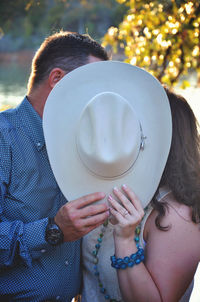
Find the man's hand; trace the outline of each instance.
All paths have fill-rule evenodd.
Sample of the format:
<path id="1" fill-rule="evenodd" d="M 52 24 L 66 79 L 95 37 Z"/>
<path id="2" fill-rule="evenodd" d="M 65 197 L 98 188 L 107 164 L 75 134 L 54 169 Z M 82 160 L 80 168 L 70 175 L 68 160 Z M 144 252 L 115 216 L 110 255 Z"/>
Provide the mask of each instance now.
<path id="1" fill-rule="evenodd" d="M 64 242 L 70 241 L 74 241 L 82 237 L 100 225 L 108 218 L 109 214 L 109 208 L 106 203 L 98 204 L 91 204 L 104 198 L 105 194 L 101 192 L 97 192 L 92 194 L 87 195 L 80 198 L 67 203 L 63 206 L 60 209 L 57 213 L 55 217 L 55 221 L 62 231 L 64 235 Z"/>

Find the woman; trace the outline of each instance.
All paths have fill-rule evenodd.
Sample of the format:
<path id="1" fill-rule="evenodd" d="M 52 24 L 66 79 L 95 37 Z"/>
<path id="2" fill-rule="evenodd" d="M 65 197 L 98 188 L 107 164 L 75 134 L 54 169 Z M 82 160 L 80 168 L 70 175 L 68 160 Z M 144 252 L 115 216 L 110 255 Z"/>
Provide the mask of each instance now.
<path id="1" fill-rule="evenodd" d="M 120 188 L 114 188 L 113 194 L 108 197 L 110 208 L 111 218 L 108 223 L 109 227 L 105 224 L 99 231 L 95 230 L 92 235 L 83 241 L 83 262 L 85 269 L 82 301 L 117 301 L 134 302 L 138 301 L 167 302 L 188 301 L 192 288 L 192 282 L 200 257 L 200 231 L 199 227 L 200 215 L 200 171 L 199 138 L 195 116 L 184 98 L 166 89 L 170 104 L 172 114 L 173 128 L 172 142 L 169 157 L 163 173 L 159 187 L 150 205 L 144 211 L 139 200 L 130 187 L 124 185 Z M 88 242 L 92 236 L 96 236 L 96 244 L 91 252 L 93 256 L 93 264 L 91 264 L 91 257 L 89 257 Z M 107 250 L 106 245 L 114 239 L 113 250 Z M 93 278 L 90 274 L 93 269 Z M 135 233 L 135 241 L 133 239 Z"/>

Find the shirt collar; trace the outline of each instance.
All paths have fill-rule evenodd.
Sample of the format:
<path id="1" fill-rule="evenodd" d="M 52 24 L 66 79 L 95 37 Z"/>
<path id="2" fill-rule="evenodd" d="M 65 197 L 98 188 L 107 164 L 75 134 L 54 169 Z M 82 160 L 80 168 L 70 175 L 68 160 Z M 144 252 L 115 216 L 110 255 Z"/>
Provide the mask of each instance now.
<path id="1" fill-rule="evenodd" d="M 24 128 L 26 129 L 28 134 L 32 139 L 38 150 L 41 150 L 45 144 L 44 135 L 43 131 L 42 120 L 38 113 L 35 110 L 31 104 L 28 100 L 26 96 L 21 104 L 15 109 L 17 109 L 17 113 L 20 118 L 21 122 L 22 123 Z"/>

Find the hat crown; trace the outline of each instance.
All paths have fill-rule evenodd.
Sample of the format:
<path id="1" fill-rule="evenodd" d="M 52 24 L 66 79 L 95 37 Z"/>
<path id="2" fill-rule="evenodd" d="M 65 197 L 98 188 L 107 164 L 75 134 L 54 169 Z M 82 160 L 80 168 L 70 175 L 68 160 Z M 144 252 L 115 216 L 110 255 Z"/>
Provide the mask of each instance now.
<path id="1" fill-rule="evenodd" d="M 133 109 L 127 100 L 119 94 L 111 92 L 103 92 L 94 96 L 88 103 L 82 112 L 78 126 L 76 140 L 77 150 L 82 164 L 89 169 L 89 171 L 96 175 L 106 178 L 114 178 L 124 174 L 130 170 L 138 156 L 141 142 L 141 130 L 140 123 Z"/>

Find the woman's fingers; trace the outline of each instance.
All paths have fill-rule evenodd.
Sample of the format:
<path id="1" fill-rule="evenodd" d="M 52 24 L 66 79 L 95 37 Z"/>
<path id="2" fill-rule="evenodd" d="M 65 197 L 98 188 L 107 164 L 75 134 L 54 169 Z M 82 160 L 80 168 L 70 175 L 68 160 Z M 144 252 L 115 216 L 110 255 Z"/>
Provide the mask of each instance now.
<path id="1" fill-rule="evenodd" d="M 120 201 L 123 206 L 122 209 L 124 206 L 125 210 L 127 210 L 130 214 L 134 214 L 135 213 L 135 209 L 133 205 L 127 197 L 116 187 L 113 190 L 113 192 L 115 195 Z"/>
<path id="2" fill-rule="evenodd" d="M 112 206 L 114 210 L 118 212 L 121 216 L 125 217 L 130 214 L 130 213 L 126 207 L 125 209 L 125 206 L 120 205 L 119 202 L 117 202 L 110 194 L 108 197 L 108 200 Z"/>
<path id="3" fill-rule="evenodd" d="M 144 215 L 144 211 L 143 208 L 139 199 L 136 195 L 127 185 L 123 185 L 122 187 L 123 191 L 122 193 L 116 186 L 113 190 L 114 193 L 121 203 L 121 204 L 117 201 L 110 195 L 109 195 L 108 199 L 114 210 L 118 212 L 122 217 L 129 220 L 134 218 L 134 220 L 141 220 Z M 116 213 L 112 213 L 118 220 L 119 215 L 116 216 Z"/>
<path id="4" fill-rule="evenodd" d="M 112 215 L 116 220 L 115 222 L 115 219 L 113 224 L 112 221 L 113 218 L 111 218 L 111 222 L 114 226 L 116 223 L 116 221 L 120 223 L 125 224 L 126 222 L 126 217 L 125 217 L 119 212 L 113 208 L 110 208 L 110 212 Z"/>
<path id="5" fill-rule="evenodd" d="M 115 227 L 115 237 L 126 238 L 130 239 L 132 238 L 137 225 L 140 223 L 144 215 L 144 213 L 143 209 L 139 200 L 136 196 L 131 190 L 131 189 L 126 186 L 123 186 L 123 191 L 121 191 L 117 188 L 112 189 L 115 196 L 114 198 L 110 195 L 108 196 L 108 200 L 111 206 L 110 209 L 110 213 L 112 214 L 112 218 L 116 219 L 117 223 Z"/>
<path id="6" fill-rule="evenodd" d="M 144 211 L 141 203 L 139 199 L 135 193 L 126 185 L 125 184 L 121 186 L 123 190 L 126 194 L 136 209 L 141 215 L 143 218 L 144 214 Z"/>

